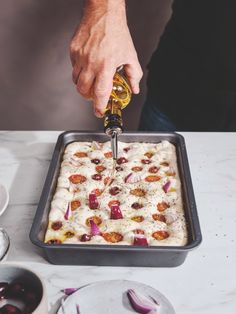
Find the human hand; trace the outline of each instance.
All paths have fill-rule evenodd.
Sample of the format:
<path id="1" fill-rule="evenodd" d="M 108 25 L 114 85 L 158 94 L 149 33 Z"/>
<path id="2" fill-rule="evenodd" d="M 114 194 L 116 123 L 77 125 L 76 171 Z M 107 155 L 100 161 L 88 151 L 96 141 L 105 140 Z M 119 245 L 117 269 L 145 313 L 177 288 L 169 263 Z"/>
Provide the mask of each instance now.
<path id="1" fill-rule="evenodd" d="M 86 3 L 85 11 L 80 25 L 71 42 L 70 49 L 71 60 L 73 68 L 72 78 L 77 87 L 77 89 L 85 98 L 93 100 L 94 112 L 97 117 L 102 117 L 106 108 L 112 88 L 113 77 L 118 67 L 123 65 L 126 76 L 130 83 L 133 94 L 139 93 L 139 83 L 143 74 L 131 36 L 127 25 L 124 0 L 88 0 Z"/>

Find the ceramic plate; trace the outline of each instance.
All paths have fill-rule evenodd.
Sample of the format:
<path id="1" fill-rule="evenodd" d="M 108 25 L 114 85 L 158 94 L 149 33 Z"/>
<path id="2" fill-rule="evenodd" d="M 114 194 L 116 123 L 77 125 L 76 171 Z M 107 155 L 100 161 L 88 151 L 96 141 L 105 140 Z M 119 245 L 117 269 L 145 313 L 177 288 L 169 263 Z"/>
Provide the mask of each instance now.
<path id="1" fill-rule="evenodd" d="M 0 216 L 2 215 L 6 208 L 8 204 L 9 200 L 9 195 L 7 190 L 4 185 L 3 186 L 0 182 Z"/>
<path id="2" fill-rule="evenodd" d="M 127 314 L 138 313 L 131 307 L 126 293 L 128 289 L 133 289 L 147 296 L 150 296 L 156 300 L 160 304 L 160 308 L 157 314 L 175 314 L 174 308 L 166 298 L 158 291 L 151 287 L 141 283 L 133 281 L 121 280 L 113 280 L 109 281 L 102 281 L 93 283 L 83 287 L 68 297 L 58 311 L 57 314 L 77 314 L 76 308 L 76 304 L 79 304 L 80 314 Z"/>

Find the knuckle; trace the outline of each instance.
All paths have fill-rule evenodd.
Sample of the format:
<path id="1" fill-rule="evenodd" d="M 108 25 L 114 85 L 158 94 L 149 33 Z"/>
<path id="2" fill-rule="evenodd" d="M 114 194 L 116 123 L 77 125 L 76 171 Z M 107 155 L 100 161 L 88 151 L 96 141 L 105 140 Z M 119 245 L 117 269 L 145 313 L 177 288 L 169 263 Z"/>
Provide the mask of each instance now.
<path id="1" fill-rule="evenodd" d="M 97 87 L 95 90 L 95 95 L 98 97 L 106 97 L 108 93 L 108 91 L 106 89 Z"/>
<path id="2" fill-rule="evenodd" d="M 77 86 L 77 90 L 82 94 L 86 94 L 88 90 L 88 89 L 87 85 L 83 83 L 78 83 Z"/>

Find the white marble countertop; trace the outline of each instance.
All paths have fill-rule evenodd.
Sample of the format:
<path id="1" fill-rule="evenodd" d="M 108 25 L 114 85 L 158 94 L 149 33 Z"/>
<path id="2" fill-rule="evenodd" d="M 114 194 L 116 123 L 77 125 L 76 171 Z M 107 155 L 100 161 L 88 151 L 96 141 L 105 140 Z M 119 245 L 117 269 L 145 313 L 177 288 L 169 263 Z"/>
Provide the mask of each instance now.
<path id="1" fill-rule="evenodd" d="M 20 262 L 24 265 L 38 271 L 45 280 L 49 300 L 50 314 L 54 314 L 57 300 L 62 296 L 61 289 L 67 287 L 77 287 L 90 282 L 109 279 L 125 279 L 139 281 L 152 286 L 164 294 L 172 302 L 177 314 L 223 314 L 234 314 L 236 307 L 236 279 L 235 275 L 236 255 L 236 133 L 183 133 L 186 142 L 195 194 L 203 237 L 203 241 L 200 247 L 189 253 L 184 264 L 176 268 L 143 268 L 121 267 L 73 266 L 60 266 L 50 265 L 43 257 L 41 251 L 30 242 L 29 233 L 57 137 L 60 132 L 50 131 L 25 132 L 1 131 L 0 136 L 0 181 L 8 188 L 10 195 L 10 202 L 8 208 L 0 218 L 0 226 L 6 229 L 11 239 L 11 246 L 8 261 Z"/>

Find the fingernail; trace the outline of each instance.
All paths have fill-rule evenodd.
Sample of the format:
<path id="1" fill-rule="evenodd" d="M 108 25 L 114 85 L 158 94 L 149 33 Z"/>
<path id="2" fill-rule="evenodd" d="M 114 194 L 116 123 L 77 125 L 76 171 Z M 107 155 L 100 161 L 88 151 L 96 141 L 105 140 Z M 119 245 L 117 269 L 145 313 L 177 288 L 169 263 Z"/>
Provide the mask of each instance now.
<path id="1" fill-rule="evenodd" d="M 102 118 L 103 116 L 103 115 L 99 110 L 95 109 L 94 112 L 94 114 L 97 116 L 95 117 Z"/>
<path id="2" fill-rule="evenodd" d="M 140 90 L 138 87 L 134 87 L 133 90 L 134 95 L 135 94 L 139 94 Z"/>

